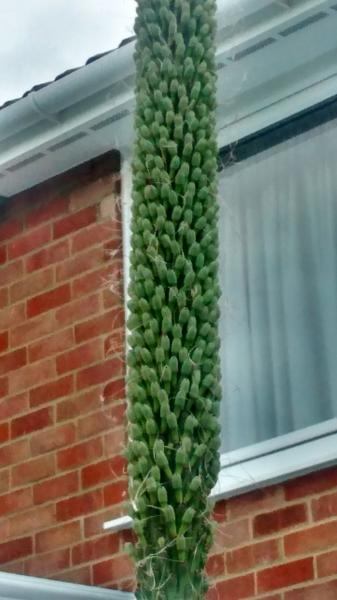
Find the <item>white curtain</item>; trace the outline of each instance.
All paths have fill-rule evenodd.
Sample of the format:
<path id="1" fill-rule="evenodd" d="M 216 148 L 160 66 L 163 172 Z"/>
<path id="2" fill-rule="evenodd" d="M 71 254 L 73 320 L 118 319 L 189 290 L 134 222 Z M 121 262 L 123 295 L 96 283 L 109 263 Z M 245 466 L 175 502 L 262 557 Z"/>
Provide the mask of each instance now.
<path id="1" fill-rule="evenodd" d="M 223 451 L 240 448 L 324 421 L 337 416 L 337 137 L 336 126 L 330 122 L 263 152 L 223 171 L 220 180 L 220 275 L 223 294 L 221 301 L 222 378 L 223 392 Z"/>

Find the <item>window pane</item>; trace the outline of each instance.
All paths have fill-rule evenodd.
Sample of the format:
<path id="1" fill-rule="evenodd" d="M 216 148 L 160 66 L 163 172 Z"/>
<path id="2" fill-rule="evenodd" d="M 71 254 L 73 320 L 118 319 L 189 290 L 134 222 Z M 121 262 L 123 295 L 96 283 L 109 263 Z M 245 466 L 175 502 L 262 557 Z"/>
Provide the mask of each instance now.
<path id="1" fill-rule="evenodd" d="M 327 420 L 337 415 L 337 170 L 335 164 L 337 149 L 336 122 L 329 122 L 267 150 L 223 171 L 220 182 L 220 246 L 221 250 L 220 271 L 223 294 L 221 302 L 222 316 L 221 324 L 223 391 L 223 451 L 240 448 Z"/>

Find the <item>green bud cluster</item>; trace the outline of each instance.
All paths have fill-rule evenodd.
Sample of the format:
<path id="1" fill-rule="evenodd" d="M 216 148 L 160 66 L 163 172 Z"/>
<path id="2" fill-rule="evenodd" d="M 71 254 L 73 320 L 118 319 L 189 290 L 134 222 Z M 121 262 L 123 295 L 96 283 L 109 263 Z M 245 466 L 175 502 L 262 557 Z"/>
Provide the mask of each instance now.
<path id="1" fill-rule="evenodd" d="M 216 90 L 215 40 L 215 20 L 216 0 L 138 0 L 136 27 L 136 138 L 133 160 L 133 196 L 129 298 L 128 410 L 129 440 L 127 451 L 130 495 L 137 541 L 131 551 L 137 564 L 138 598 L 158 600 L 203 599 L 207 588 L 204 569 L 212 538 L 208 496 L 217 479 L 219 468 L 220 427 L 218 420 L 221 394 L 218 327 L 220 290 L 217 277 L 218 238 L 217 223 L 217 150 L 215 130 Z"/>

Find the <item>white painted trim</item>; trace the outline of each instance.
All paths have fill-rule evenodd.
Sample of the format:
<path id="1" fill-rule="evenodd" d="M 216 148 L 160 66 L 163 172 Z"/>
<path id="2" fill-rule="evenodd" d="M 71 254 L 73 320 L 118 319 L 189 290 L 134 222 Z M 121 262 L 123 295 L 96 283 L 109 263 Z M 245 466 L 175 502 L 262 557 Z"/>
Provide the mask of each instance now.
<path id="1" fill-rule="evenodd" d="M 337 464 L 337 419 L 332 420 L 285 436 L 244 449 L 232 454 L 246 453 L 246 459 L 231 464 L 231 453 L 221 455 L 221 469 L 218 481 L 210 496 L 214 501 L 238 495 L 260 488 L 298 477 Z M 115 519 L 104 523 L 104 530 L 115 531 L 132 528 L 132 519 L 126 516 L 119 519 Z M 285 445 L 287 441 L 292 444 L 289 448 Z M 250 452 L 255 453 L 252 458 L 248 457 Z M 256 452 L 259 446 L 261 449 L 260 453 Z M 269 445 L 269 453 L 266 452 Z M 317 436 L 312 438 L 308 436 Z"/>
<path id="2" fill-rule="evenodd" d="M 80 585 L 27 576 L 6 573 L 0 572 L 0 600 L 135 600 L 134 594 L 130 593 Z"/>
<path id="3" fill-rule="evenodd" d="M 337 432 L 324 437 L 307 441 L 302 444 L 288 448 L 283 448 L 273 453 L 222 468 L 220 473 L 218 482 L 214 488 L 211 495 L 215 500 L 241 494 L 255 489 L 287 480 L 337 464 Z"/>
<path id="4" fill-rule="evenodd" d="M 126 515 L 122 517 L 114 519 L 104 522 L 103 527 L 104 530 L 108 530 L 114 532 L 118 532 L 123 530 L 130 529 L 132 526 L 133 522 L 132 518 Z"/>

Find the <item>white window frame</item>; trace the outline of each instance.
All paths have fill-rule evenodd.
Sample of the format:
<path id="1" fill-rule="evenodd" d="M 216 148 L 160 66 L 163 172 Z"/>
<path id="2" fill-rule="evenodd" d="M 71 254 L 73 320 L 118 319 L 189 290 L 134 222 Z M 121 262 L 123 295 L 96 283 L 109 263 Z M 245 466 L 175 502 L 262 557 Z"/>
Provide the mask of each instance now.
<path id="1" fill-rule="evenodd" d="M 221 468 L 218 480 L 210 496 L 216 500 L 233 496 L 290 479 L 337 464 L 337 417 L 322 423 L 221 455 Z M 304 72 L 302 82 L 298 77 L 287 82 L 287 88 L 271 89 L 266 88 L 263 97 L 263 105 L 257 106 L 250 100 L 246 107 L 241 108 L 240 118 L 236 118 L 235 112 L 229 112 L 226 103 L 218 113 L 218 144 L 220 148 L 228 146 L 247 136 L 258 132 L 289 117 L 293 116 L 337 95 L 337 65 L 332 66 L 328 59 L 332 49 L 332 42 L 328 31 L 337 31 L 337 9 L 332 9 L 333 2 L 329 0 L 308 0 L 305 15 L 309 18 L 318 9 L 328 10 L 332 19 L 323 23 L 327 33 L 319 38 L 321 57 L 316 63 L 316 70 L 309 75 Z M 131 188 L 130 147 L 123 153 L 122 186 L 124 245 L 125 293 L 127 288 L 129 262 L 130 238 Z M 132 519 L 126 516 L 104 523 L 104 529 L 117 531 L 132 526 Z M 292 60 L 292 42 L 285 44 L 283 39 L 282 53 L 289 51 L 289 64 Z M 308 32 L 299 31 L 296 42 L 305 45 Z M 277 35 L 279 24 L 275 23 L 268 28 L 267 35 Z M 256 36 L 257 42 L 266 31 L 260 30 Z M 254 69 L 254 62 L 250 62 L 250 68 Z"/>

